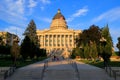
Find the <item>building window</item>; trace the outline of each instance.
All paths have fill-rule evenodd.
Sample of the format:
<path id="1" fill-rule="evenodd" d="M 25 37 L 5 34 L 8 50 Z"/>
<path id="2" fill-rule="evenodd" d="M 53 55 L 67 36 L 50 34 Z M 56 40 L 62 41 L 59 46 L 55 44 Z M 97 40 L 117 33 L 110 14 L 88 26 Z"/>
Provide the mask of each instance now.
<path id="1" fill-rule="evenodd" d="M 41 36 L 41 34 L 39 37 L 40 40 Z"/>
<path id="2" fill-rule="evenodd" d="M 72 42 L 72 40 L 69 41 Z"/>
<path id="3" fill-rule="evenodd" d="M 52 46 L 52 44 L 48 45 L 51 46 Z"/>
<path id="4" fill-rule="evenodd" d="M 59 42 L 60 42 L 59 38 L 58 41 Z"/>
<path id="5" fill-rule="evenodd" d="M 48 44 L 45 44 L 45 46 L 48 46 Z"/>
<path id="6" fill-rule="evenodd" d="M 56 36 L 57 35 L 52 36 L 55 38 Z"/>
<path id="7" fill-rule="evenodd" d="M 47 38 L 48 38 L 48 35 L 44 36 Z"/>
<path id="8" fill-rule="evenodd" d="M 50 38 L 52 38 L 52 35 L 50 35 Z"/>
<path id="9" fill-rule="evenodd" d="M 68 36 L 69 35 L 66 35 L 66 39 Z"/>
<path id="10" fill-rule="evenodd" d="M 57 45 L 60 46 L 60 44 Z"/>
<path id="11" fill-rule="evenodd" d="M 52 42 L 51 38 L 50 41 L 51 42 Z"/>
<path id="12" fill-rule="evenodd" d="M 58 35 L 58 38 L 60 38 L 60 35 Z"/>
<path id="13" fill-rule="evenodd" d="M 56 44 L 53 45 L 56 46 Z"/>
<path id="14" fill-rule="evenodd" d="M 48 42 L 47 38 L 46 41 L 47 42 Z"/>

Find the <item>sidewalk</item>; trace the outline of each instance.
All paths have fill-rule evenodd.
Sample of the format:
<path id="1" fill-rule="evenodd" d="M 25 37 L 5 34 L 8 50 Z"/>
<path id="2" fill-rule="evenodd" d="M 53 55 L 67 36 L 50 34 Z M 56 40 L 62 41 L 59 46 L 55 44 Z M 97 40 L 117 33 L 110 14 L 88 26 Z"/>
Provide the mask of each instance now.
<path id="1" fill-rule="evenodd" d="M 109 75 L 104 71 L 106 70 L 96 67 L 86 64 L 85 64 L 81 62 L 77 62 L 77 64 L 79 71 L 80 76 L 80 80 L 114 80 L 114 78 L 109 77 Z"/>
<path id="2" fill-rule="evenodd" d="M 64 61 L 49 62 L 48 66 L 43 75 L 43 79 L 41 80 L 114 80 L 114 79 L 109 77 L 109 76 L 103 69 L 99 68 L 89 65 L 85 64 L 81 62 L 77 62 L 77 65 L 79 73 L 80 79 L 77 77 L 77 74 L 74 68 L 69 64 L 68 63 L 67 61 L 63 60 Z M 17 69 L 17 70 L 12 76 L 7 79 L 8 80 L 40 80 L 40 77 L 42 72 L 43 66 L 44 64 L 41 62 L 39 62 L 25 67 L 23 67 L 19 69 Z"/>
<path id="3" fill-rule="evenodd" d="M 6 80 L 40 80 L 41 72 L 42 74 L 42 69 L 44 64 L 40 62 L 33 64 L 17 69 L 16 71 L 12 76 L 7 78 Z"/>

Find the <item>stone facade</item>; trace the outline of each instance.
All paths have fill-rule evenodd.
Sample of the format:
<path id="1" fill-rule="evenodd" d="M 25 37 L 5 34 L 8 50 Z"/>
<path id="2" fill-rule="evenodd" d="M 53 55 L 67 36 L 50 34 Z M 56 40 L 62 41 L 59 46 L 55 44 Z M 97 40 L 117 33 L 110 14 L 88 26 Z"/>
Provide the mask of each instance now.
<path id="1" fill-rule="evenodd" d="M 37 30 L 37 34 L 39 41 L 40 47 L 45 49 L 49 52 L 52 50 L 58 50 L 56 49 L 65 50 L 66 48 L 71 50 L 76 47 L 75 42 L 76 37 L 81 33 L 83 32 L 80 30 L 74 30 L 68 29 L 68 27 L 64 17 L 61 13 L 59 9 L 57 13 L 54 17 L 53 16 L 52 22 L 50 26 L 50 29 L 42 30 Z"/>
<path id="2" fill-rule="evenodd" d="M 10 47 L 13 43 L 13 40 L 16 38 L 20 39 L 18 37 L 18 36 L 9 32 L 0 32 L 0 36 L 2 39 L 3 44 L 6 45 L 10 45 Z"/>

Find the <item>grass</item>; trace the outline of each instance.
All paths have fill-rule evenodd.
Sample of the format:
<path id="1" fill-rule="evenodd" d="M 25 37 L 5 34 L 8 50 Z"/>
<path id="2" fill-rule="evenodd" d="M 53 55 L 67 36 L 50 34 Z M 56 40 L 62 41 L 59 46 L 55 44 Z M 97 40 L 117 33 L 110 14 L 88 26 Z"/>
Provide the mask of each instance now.
<path id="1" fill-rule="evenodd" d="M 104 68 L 104 66 L 103 61 L 99 61 L 97 62 L 85 60 L 79 60 L 87 64 L 89 64 L 100 68 Z M 109 63 L 111 67 L 120 67 L 120 61 L 110 61 Z"/>
<path id="2" fill-rule="evenodd" d="M 24 61 L 22 60 L 18 60 L 16 63 L 17 68 L 25 66 L 36 62 L 44 60 L 46 57 L 41 57 L 37 60 L 28 60 Z M 0 67 L 6 67 L 14 65 L 13 64 L 13 63 L 10 57 L 9 56 L 7 57 L 0 57 Z"/>

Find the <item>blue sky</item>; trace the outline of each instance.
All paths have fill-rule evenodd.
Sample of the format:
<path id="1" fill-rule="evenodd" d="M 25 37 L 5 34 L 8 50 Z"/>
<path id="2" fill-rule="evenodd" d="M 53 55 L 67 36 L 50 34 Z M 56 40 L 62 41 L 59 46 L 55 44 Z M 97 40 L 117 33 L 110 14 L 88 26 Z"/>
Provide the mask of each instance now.
<path id="1" fill-rule="evenodd" d="M 64 15 L 67 21 L 68 26 L 70 29 L 74 29 L 77 30 L 77 29 L 81 30 L 88 29 L 90 25 L 94 24 L 100 27 L 101 28 L 105 26 L 107 23 L 109 26 L 110 32 L 113 39 L 114 45 L 118 42 L 117 39 L 120 35 L 120 0 L 0 0 L 0 31 L 7 31 L 13 33 L 18 34 L 20 38 L 23 38 L 22 35 L 30 21 L 32 18 L 35 22 L 38 30 L 39 29 L 42 30 L 47 28 L 48 29 L 49 29 L 53 16 L 55 15 L 58 9 L 60 9 L 62 14 Z"/>

